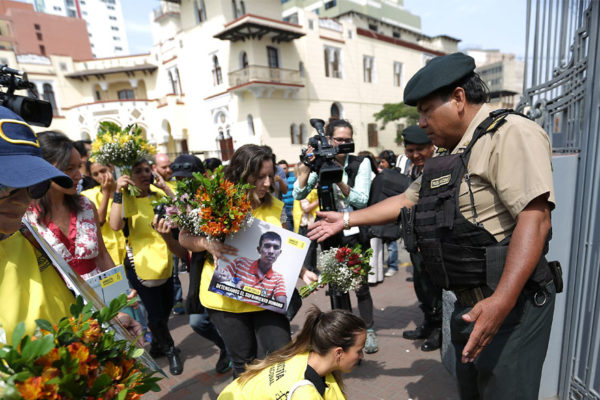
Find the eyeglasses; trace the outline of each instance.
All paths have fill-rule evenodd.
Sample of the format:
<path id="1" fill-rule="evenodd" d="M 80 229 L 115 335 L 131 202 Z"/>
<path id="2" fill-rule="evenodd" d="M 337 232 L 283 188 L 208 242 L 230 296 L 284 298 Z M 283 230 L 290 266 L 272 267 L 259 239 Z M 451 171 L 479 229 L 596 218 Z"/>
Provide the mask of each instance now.
<path id="1" fill-rule="evenodd" d="M 27 188 L 28 195 L 34 199 L 38 199 L 42 197 L 46 193 L 50 186 L 51 182 L 52 181 L 48 180 L 39 183 Z M 21 190 L 26 188 L 13 188 L 4 185 L 0 185 L 0 200 L 8 198 L 12 196 Z"/>
<path id="2" fill-rule="evenodd" d="M 194 164 L 187 162 L 185 163 L 174 163 L 170 166 L 173 172 L 174 171 L 185 171 L 194 172 Z"/>
<path id="3" fill-rule="evenodd" d="M 341 144 L 342 143 L 353 143 L 353 139 L 351 138 L 346 138 L 332 137 L 332 139 L 336 142 Z"/>

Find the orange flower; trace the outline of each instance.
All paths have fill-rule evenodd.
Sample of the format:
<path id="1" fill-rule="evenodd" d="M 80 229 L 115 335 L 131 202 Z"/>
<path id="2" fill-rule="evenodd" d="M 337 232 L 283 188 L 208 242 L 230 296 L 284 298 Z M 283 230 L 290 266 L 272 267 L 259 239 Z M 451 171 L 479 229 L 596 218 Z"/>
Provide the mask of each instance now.
<path id="1" fill-rule="evenodd" d="M 121 379 L 123 371 L 121 367 L 116 365 L 111 361 L 109 361 L 104 365 L 104 369 L 103 372 L 110 376 L 113 381 L 116 381 Z"/>
<path id="2" fill-rule="evenodd" d="M 38 376 L 36 377 L 31 377 L 21 383 L 16 383 L 16 387 L 20 394 L 24 400 L 36 400 L 40 398 L 43 390 L 43 386 L 44 386 L 42 377 Z"/>
<path id="3" fill-rule="evenodd" d="M 75 342 L 67 346 L 67 349 L 73 359 L 78 359 L 80 363 L 83 363 L 87 361 L 89 356 L 89 350 L 86 346 L 79 342 Z"/>
<path id="4" fill-rule="evenodd" d="M 41 365 L 45 367 L 50 367 L 56 361 L 60 359 L 60 356 L 58 348 L 53 348 L 50 352 L 43 356 L 39 358 L 35 361 L 36 364 Z"/>
<path id="5" fill-rule="evenodd" d="M 85 343 L 95 343 L 99 341 L 102 335 L 102 331 L 99 323 L 95 320 L 90 319 L 89 322 L 90 326 L 87 330 L 83 331 L 82 336 L 82 341 Z"/>

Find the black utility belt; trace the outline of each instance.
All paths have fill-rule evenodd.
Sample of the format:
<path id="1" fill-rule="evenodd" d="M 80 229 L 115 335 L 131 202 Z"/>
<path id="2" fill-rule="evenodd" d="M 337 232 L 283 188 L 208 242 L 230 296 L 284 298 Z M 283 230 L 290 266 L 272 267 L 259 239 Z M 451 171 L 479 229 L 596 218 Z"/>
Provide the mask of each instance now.
<path id="1" fill-rule="evenodd" d="M 457 299 L 458 304 L 465 307 L 472 307 L 477 303 L 492 295 L 494 291 L 487 286 L 478 287 L 465 289 L 455 289 L 453 291 Z M 526 285 L 521 293 L 526 297 L 532 296 L 533 303 L 537 306 L 541 307 L 546 304 L 550 297 L 550 288 L 554 283 L 552 280 L 542 285 Z"/>

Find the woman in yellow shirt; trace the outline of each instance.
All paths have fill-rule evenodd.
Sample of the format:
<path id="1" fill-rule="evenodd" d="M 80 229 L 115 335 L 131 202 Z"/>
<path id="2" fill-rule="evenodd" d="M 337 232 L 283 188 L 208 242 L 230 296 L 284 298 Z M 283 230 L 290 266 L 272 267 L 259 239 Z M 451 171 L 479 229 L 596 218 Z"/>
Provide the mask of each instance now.
<path id="1" fill-rule="evenodd" d="M 168 320 L 173 306 L 172 259 L 172 252 L 181 258 L 187 259 L 187 253 L 172 235 L 164 220 L 154 215 L 152 202 L 160 199 L 166 195 L 162 192 L 151 191 L 150 186 L 153 180 L 153 175 L 148 161 L 140 160 L 132 168 L 132 176 L 123 175 L 118 179 L 109 218 L 110 225 L 113 230 L 123 230 L 127 243 L 127 255 L 124 261 L 127 277 L 131 287 L 136 290 L 148 313 L 148 325 L 153 337 L 150 353 L 153 357 L 168 356 L 170 373 L 177 376 L 183 372 L 183 364 L 168 328 Z M 131 197 L 126 189 L 128 185 L 134 185 L 142 192 L 136 197 Z"/>
<path id="2" fill-rule="evenodd" d="M 296 338 L 284 348 L 269 355 L 263 360 L 249 365 L 246 372 L 225 388 L 219 396 L 218 400 L 272 400 L 284 398 L 291 400 L 295 399 L 310 400 L 341 400 L 346 398 L 343 392 L 343 384 L 340 372 L 349 373 L 363 357 L 363 349 L 366 338 L 366 325 L 362 319 L 345 310 L 335 309 L 324 314 L 314 305 L 309 311 L 303 328 Z"/>
<path id="3" fill-rule="evenodd" d="M 200 301 L 207 310 L 211 320 L 221 335 L 230 354 L 234 368 L 234 377 L 239 376 L 245 369 L 245 365 L 256 358 L 275 351 L 289 343 L 291 338 L 289 322 L 284 314 L 274 312 L 209 291 L 209 285 L 215 269 L 213 262 L 207 259 L 203 267 L 200 284 Z M 237 149 L 225 171 L 225 178 L 233 182 L 249 183 L 255 187 L 249 192 L 252 204 L 254 217 L 280 227 L 282 226 L 283 203 L 271 195 L 275 170 L 271 152 L 263 146 L 248 144 Z M 208 251 L 215 260 L 237 255 L 237 249 L 217 241 L 209 241 L 202 237 L 194 237 L 184 230 L 179 237 L 181 244 L 187 249 L 195 252 Z M 303 268 L 300 275 L 308 283 L 319 279 L 315 274 Z M 258 354 L 258 348 L 266 353 Z"/>

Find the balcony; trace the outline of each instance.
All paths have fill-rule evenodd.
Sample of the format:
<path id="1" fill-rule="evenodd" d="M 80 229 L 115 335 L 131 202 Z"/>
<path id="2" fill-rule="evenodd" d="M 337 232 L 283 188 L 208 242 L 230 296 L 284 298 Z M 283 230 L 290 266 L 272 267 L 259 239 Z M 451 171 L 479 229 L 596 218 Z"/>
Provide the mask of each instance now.
<path id="1" fill-rule="evenodd" d="M 275 89 L 283 90 L 285 98 L 295 94 L 301 87 L 305 87 L 299 70 L 294 70 L 268 67 L 264 66 L 251 65 L 239 70 L 228 73 L 229 81 L 229 91 L 240 94 L 245 91 L 249 91 L 257 97 L 270 97 L 272 93 Z"/>
<path id="2" fill-rule="evenodd" d="M 251 14 L 247 14 L 225 25 L 224 30 L 213 36 L 222 40 L 228 40 L 233 42 L 254 39 L 260 40 L 264 37 L 270 38 L 273 43 L 289 42 L 305 35 L 300 25 L 288 23 L 281 20 L 276 20 L 261 16 Z"/>
<path id="3" fill-rule="evenodd" d="M 170 15 L 175 15 L 179 16 L 180 12 L 180 4 L 173 2 L 161 2 L 161 5 L 153 10 L 154 17 L 154 21 L 156 22 L 165 16 Z"/>

